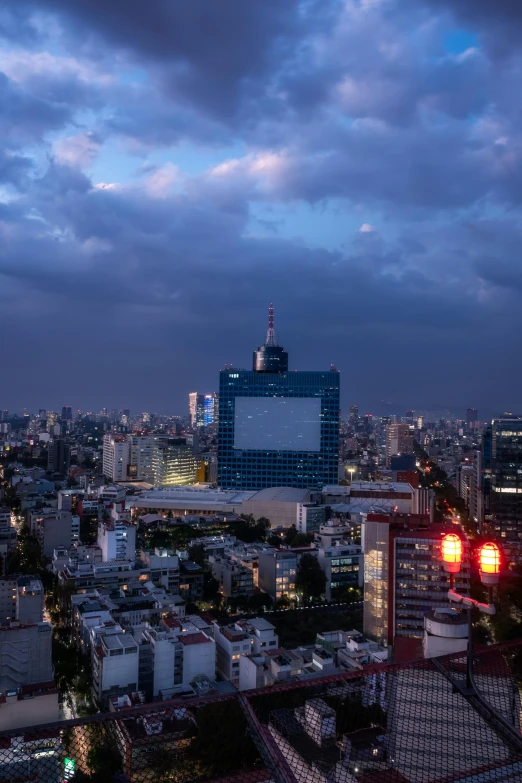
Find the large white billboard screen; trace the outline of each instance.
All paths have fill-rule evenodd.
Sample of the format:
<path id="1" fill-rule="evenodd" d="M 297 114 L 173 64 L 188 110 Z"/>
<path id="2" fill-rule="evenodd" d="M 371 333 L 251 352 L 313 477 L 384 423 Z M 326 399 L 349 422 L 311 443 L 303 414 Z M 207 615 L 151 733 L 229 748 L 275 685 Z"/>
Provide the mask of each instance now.
<path id="1" fill-rule="evenodd" d="M 235 397 L 235 408 L 234 447 L 237 450 L 273 450 L 315 452 L 320 451 L 321 403 L 320 398 L 244 397 Z"/>

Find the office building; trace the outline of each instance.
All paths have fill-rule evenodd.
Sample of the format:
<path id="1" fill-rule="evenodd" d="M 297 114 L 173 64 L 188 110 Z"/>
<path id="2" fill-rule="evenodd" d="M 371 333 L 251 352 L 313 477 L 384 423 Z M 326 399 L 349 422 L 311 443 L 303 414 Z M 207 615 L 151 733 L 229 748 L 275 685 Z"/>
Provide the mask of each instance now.
<path id="1" fill-rule="evenodd" d="M 467 429 L 472 430 L 477 429 L 479 425 L 478 418 L 478 413 L 477 409 L 471 408 L 466 409 L 466 419 Z"/>
<path id="2" fill-rule="evenodd" d="M 464 544 L 464 557 L 461 572 L 455 576 L 455 589 L 464 595 L 469 595 L 469 545 L 463 531 L 450 523 L 430 523 L 427 515 L 385 514 L 368 513 L 363 528 L 364 574 L 364 612 L 363 625 L 364 633 L 372 639 L 384 645 L 395 645 L 397 637 L 410 637 L 422 639 L 424 631 L 424 615 L 432 609 L 449 606 L 447 594 L 450 585 L 449 576 L 443 569 L 440 552 L 440 542 L 445 533 L 459 531 Z"/>
<path id="3" fill-rule="evenodd" d="M 99 520 L 98 527 L 97 545 L 102 551 L 102 561 L 105 562 L 112 560 L 125 560 L 130 561 L 134 559 L 136 554 L 136 526 L 124 521 L 121 522 L 111 519 L 109 520 Z"/>
<path id="4" fill-rule="evenodd" d="M 204 395 L 204 405 L 203 418 L 204 426 L 208 426 L 217 423 L 218 418 L 219 398 L 216 393 Z"/>
<path id="5" fill-rule="evenodd" d="M 152 483 L 153 477 L 152 461 L 154 444 L 154 437 L 145 435 L 128 435 L 127 439 L 129 446 L 128 479 L 134 481 L 143 481 Z"/>
<path id="6" fill-rule="evenodd" d="M 413 454 L 413 446 L 414 438 L 413 431 L 408 424 L 391 424 L 386 426 L 386 464 L 387 468 L 391 468 L 391 460 L 392 456 L 403 455 L 409 455 Z"/>
<path id="7" fill-rule="evenodd" d="M 194 429 L 203 426 L 203 395 L 196 392 L 189 393 L 189 419 L 191 428 Z"/>
<path id="8" fill-rule="evenodd" d="M 61 418 L 63 422 L 68 422 L 72 421 L 72 410 L 71 406 L 63 406 L 62 409 L 62 413 Z"/>
<path id="9" fill-rule="evenodd" d="M 273 308 L 270 309 L 269 326 L 265 343 L 254 353 L 253 370 L 227 369 L 220 372 L 218 448 L 218 482 L 221 487 L 242 490 L 254 490 L 282 486 L 317 489 L 337 481 L 339 441 L 339 372 L 333 368 L 325 372 L 288 372 L 288 354 L 277 344 L 273 327 Z"/>
<path id="10" fill-rule="evenodd" d="M 189 416 L 191 429 L 195 429 L 216 423 L 218 410 L 218 395 L 214 393 L 208 394 L 202 394 L 195 392 L 189 393 Z"/>
<path id="11" fill-rule="evenodd" d="M 484 520 L 483 480 L 483 453 L 477 450 L 474 455 L 473 472 L 471 477 L 470 488 L 469 511 L 470 516 L 479 526 L 481 530 Z"/>
<path id="12" fill-rule="evenodd" d="M 325 524 L 327 515 L 327 509 L 325 505 L 310 503 L 297 503 L 297 517 L 295 524 L 298 532 L 305 534 L 314 533 L 319 531 L 320 527 Z"/>
<path id="13" fill-rule="evenodd" d="M 268 593 L 275 601 L 285 596 L 290 599 L 295 598 L 296 592 L 295 582 L 296 578 L 297 560 L 297 555 L 293 552 L 285 550 L 268 550 L 260 553 L 259 557 L 258 578 L 258 586 L 262 591 Z"/>
<path id="14" fill-rule="evenodd" d="M 196 483 L 197 462 L 193 451 L 184 438 L 157 438 L 154 444 L 152 456 L 152 471 L 154 484 L 161 487 L 190 485 Z"/>
<path id="15" fill-rule="evenodd" d="M 484 488 L 485 518 L 489 529 L 501 540 L 504 553 L 510 564 L 522 564 L 522 417 L 506 414 L 503 418 L 494 420 L 485 430 L 483 442 L 484 468 Z"/>
<path id="16" fill-rule="evenodd" d="M 48 470 L 66 477 L 69 470 L 70 462 L 70 449 L 68 444 L 61 438 L 55 438 L 49 442 L 48 451 Z"/>
<path id="17" fill-rule="evenodd" d="M 361 547 L 352 543 L 343 542 L 332 546 L 318 547 L 317 554 L 318 561 L 326 576 L 326 582 L 325 595 L 327 600 L 341 600 L 347 598 L 348 589 L 362 587 L 363 579 L 363 557 Z"/>
<path id="18" fill-rule="evenodd" d="M 126 481 L 128 476 L 129 455 L 130 449 L 129 443 L 124 436 L 120 436 L 112 434 L 105 434 L 103 442 L 103 474 L 112 481 L 117 482 Z"/>

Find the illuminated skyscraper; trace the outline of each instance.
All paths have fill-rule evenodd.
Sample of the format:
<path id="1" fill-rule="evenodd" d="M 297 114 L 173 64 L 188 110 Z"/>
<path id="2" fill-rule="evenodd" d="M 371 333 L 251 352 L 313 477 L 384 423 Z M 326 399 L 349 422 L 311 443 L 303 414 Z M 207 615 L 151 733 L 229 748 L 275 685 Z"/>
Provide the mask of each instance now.
<path id="1" fill-rule="evenodd" d="M 386 464 L 389 469 L 391 465 L 391 457 L 403 454 L 413 454 L 413 432 L 408 424 L 391 424 L 386 426 Z"/>
<path id="2" fill-rule="evenodd" d="M 190 425 L 193 429 L 209 425 L 215 423 L 217 412 L 217 394 L 201 394 L 194 392 L 189 394 L 189 409 Z"/>
<path id="3" fill-rule="evenodd" d="M 502 418 L 494 420 L 485 430 L 483 439 L 484 501 L 484 512 L 487 525 L 501 540 L 505 554 L 511 564 L 522 564 L 522 417 L 505 413 Z"/>
<path id="4" fill-rule="evenodd" d="M 324 485 L 337 483 L 339 438 L 339 372 L 333 368 L 329 371 L 309 372 L 288 371 L 288 355 L 277 342 L 274 331 L 273 309 L 271 305 L 269 312 L 269 324 L 265 343 L 254 353 L 252 370 L 227 369 L 220 372 L 218 448 L 218 482 L 222 487 L 252 490 L 278 486 L 319 489 Z"/>

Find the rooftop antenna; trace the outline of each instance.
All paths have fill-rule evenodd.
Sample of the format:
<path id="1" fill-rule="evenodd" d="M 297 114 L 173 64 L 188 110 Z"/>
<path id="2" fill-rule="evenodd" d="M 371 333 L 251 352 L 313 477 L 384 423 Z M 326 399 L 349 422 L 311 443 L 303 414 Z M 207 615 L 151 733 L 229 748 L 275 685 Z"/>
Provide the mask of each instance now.
<path id="1" fill-rule="evenodd" d="M 274 327 L 274 308 L 272 303 L 270 303 L 268 311 L 268 328 L 265 343 L 266 346 L 277 346 L 278 344 L 275 336 Z"/>

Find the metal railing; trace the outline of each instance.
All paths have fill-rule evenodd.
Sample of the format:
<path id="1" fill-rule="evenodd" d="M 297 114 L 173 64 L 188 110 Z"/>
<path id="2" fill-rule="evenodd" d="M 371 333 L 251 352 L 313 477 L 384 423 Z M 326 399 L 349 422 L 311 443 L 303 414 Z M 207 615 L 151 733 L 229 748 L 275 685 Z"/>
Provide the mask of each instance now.
<path id="1" fill-rule="evenodd" d="M 482 698 L 477 699 L 458 686 L 466 677 L 466 653 L 400 665 L 372 665 L 358 672 L 282 682 L 276 686 L 197 698 L 162 701 L 103 714 L 0 733 L 0 780 L 22 783 L 87 783 L 156 783 L 219 780 L 225 783 L 261 783 L 272 780 L 276 783 L 404 783 L 478 783 L 522 781 L 522 741 L 520 731 L 522 664 L 522 640 L 475 650 L 474 677 Z M 0 719 L 10 705 L 0 705 Z"/>

